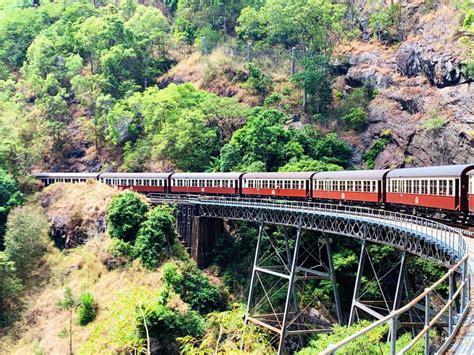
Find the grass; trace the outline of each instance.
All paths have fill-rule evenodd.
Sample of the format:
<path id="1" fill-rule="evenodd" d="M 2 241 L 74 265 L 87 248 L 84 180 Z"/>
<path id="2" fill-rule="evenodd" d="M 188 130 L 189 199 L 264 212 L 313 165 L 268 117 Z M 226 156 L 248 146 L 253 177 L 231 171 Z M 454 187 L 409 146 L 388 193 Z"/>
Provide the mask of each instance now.
<path id="1" fill-rule="evenodd" d="M 0 332 L 0 354 L 60 354 L 69 352 L 68 336 L 63 329 L 69 329 L 68 313 L 60 309 L 58 302 L 63 296 L 65 287 L 70 287 L 76 299 L 81 293 L 88 292 L 93 295 L 99 306 L 96 320 L 86 326 L 77 326 L 77 314 L 73 315 L 73 348 L 75 353 L 109 353 L 113 350 L 120 352 L 137 349 L 142 345 L 137 333 L 136 308 L 142 302 L 152 302 L 157 296 L 162 284 L 161 270 L 154 272 L 144 269 L 138 261 L 128 265 L 109 271 L 103 263 L 109 256 L 107 251 L 111 241 L 107 234 L 94 232 L 86 244 L 66 251 L 61 251 L 51 245 L 39 268 L 33 274 L 26 290 L 20 297 L 23 304 L 23 309 L 16 322 Z M 78 213 L 85 226 L 94 224 L 97 218 L 104 218 L 108 202 L 119 191 L 105 185 L 92 181 L 87 183 L 70 185 L 58 184 L 50 186 L 37 195 L 30 203 L 42 204 L 50 218 L 69 218 L 72 213 Z M 177 296 L 172 296 L 171 306 L 177 309 L 186 307 Z"/>
<path id="2" fill-rule="evenodd" d="M 42 353 L 68 353 L 68 341 L 63 329 L 68 328 L 68 314 L 60 309 L 57 304 L 66 287 L 70 287 L 75 297 L 86 291 L 91 293 L 98 302 L 99 309 L 96 320 L 84 327 L 77 326 L 77 314 L 73 316 L 74 327 L 73 332 L 74 351 L 81 354 L 117 352 L 138 349 L 142 345 L 137 333 L 136 306 L 154 301 L 162 284 L 161 271 L 152 272 L 143 268 L 138 261 L 128 266 L 108 271 L 101 261 L 110 243 L 108 236 L 102 235 L 91 240 L 86 244 L 65 254 L 52 247 L 44 261 L 42 271 L 49 276 L 43 282 L 44 286 L 28 290 L 28 294 L 24 295 L 26 307 L 21 319 L 8 329 L 6 334 L 0 341 L 0 353 L 19 354 Z M 173 300 L 173 307 L 186 308 L 176 295 Z"/>

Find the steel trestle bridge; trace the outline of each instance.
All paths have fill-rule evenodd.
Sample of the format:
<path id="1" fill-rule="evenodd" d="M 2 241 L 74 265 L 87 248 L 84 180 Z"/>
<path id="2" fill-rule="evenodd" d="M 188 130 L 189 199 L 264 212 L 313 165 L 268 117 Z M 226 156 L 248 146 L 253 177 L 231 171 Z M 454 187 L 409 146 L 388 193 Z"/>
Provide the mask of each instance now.
<path id="1" fill-rule="evenodd" d="M 322 353 L 333 354 L 350 342 L 378 327 L 389 324 L 388 340 L 391 354 L 403 354 L 423 339 L 425 354 L 442 353 L 451 343 L 469 308 L 468 250 L 462 232 L 458 229 L 421 217 L 373 208 L 312 202 L 218 196 L 159 194 L 148 194 L 151 203 L 167 203 L 178 204 L 185 212 L 180 215 L 185 225 L 190 226 L 194 218 L 224 219 L 240 221 L 256 222 L 259 226 L 259 231 L 247 305 L 246 322 L 252 322 L 272 332 L 277 343 L 279 354 L 301 345 L 301 334 L 331 332 L 331 325 L 324 317 L 312 315 L 308 322 L 309 309 L 300 309 L 297 290 L 308 280 L 327 280 L 332 283 L 337 321 L 344 324 L 332 258 L 331 239 L 336 235 L 359 239 L 361 246 L 358 267 L 348 324 L 352 324 L 362 313 L 376 319 L 371 325 L 336 344 L 330 346 Z M 431 260 L 447 268 L 447 272 L 441 279 L 418 295 L 410 295 L 407 286 L 406 263 L 406 253 Z M 381 281 L 390 272 L 396 273 L 397 284 L 393 295 L 388 297 L 382 293 L 383 299 L 380 305 L 364 300 L 363 275 L 368 266 L 372 267 L 376 282 L 382 291 Z M 399 250 L 400 260 L 396 266 L 383 275 L 377 275 L 367 244 L 370 242 L 392 246 Z M 396 339 L 407 324 L 416 325 L 412 330 L 413 340 L 402 349 L 397 349 Z M 432 298 L 437 288 L 448 282 L 448 298 L 442 302 L 433 303 Z M 274 235 L 268 232 L 268 225 L 284 226 L 284 235 Z M 429 331 L 435 329 L 441 330 L 443 340 L 435 345 Z M 317 231 L 320 237 L 309 244 L 304 242 L 307 231 Z M 272 295 L 285 295 L 281 305 L 274 305 Z M 412 318 L 411 310 L 423 311 L 423 317 Z M 318 261 L 316 267 L 308 267 L 305 263 L 310 259 Z"/>

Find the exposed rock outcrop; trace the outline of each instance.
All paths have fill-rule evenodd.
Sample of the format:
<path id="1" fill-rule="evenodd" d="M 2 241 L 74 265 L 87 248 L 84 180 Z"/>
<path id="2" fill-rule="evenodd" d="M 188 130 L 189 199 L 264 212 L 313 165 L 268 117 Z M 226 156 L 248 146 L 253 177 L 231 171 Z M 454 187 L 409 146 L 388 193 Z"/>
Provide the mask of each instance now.
<path id="1" fill-rule="evenodd" d="M 86 183 L 74 184 L 54 184 L 44 189 L 37 197 L 39 203 L 45 210 L 51 226 L 51 231 L 53 239 L 58 247 L 63 248 L 70 248 L 82 244 L 88 239 L 98 234 L 104 233 L 106 229 L 106 211 L 108 203 L 113 196 L 118 193 L 118 190 L 94 181 L 90 181 Z"/>
<path id="2" fill-rule="evenodd" d="M 391 135 L 390 141 L 378 156 L 375 162 L 376 167 L 420 166 L 474 162 L 474 84 L 467 78 L 463 76 L 462 65 L 467 49 L 458 44 L 456 39 L 459 22 L 459 14 L 449 7 L 441 7 L 435 12 L 424 15 L 418 14 L 420 20 L 415 23 L 406 40 L 398 48 L 385 46 L 375 40 L 365 44 L 357 43 L 343 55 L 349 57 L 350 67 L 344 77 L 344 81 L 348 88 L 359 87 L 366 84 L 372 85 L 378 92 L 377 97 L 370 102 L 368 109 L 368 130 L 362 134 L 362 140 L 366 150 L 385 132 Z"/>

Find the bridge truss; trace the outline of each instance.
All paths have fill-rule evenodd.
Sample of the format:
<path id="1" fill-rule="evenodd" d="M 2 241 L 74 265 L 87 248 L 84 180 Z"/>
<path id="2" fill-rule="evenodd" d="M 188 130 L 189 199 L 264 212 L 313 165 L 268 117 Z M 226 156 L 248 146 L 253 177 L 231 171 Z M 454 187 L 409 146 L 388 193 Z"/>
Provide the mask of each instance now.
<path id="1" fill-rule="evenodd" d="M 259 232 L 247 308 L 246 320 L 261 326 L 274 333 L 279 353 L 298 348 L 301 343 L 300 335 L 316 332 L 331 332 L 331 323 L 320 315 L 309 315 L 306 309 L 299 309 L 298 290 L 309 279 L 324 279 L 332 282 L 337 319 L 339 323 L 343 322 L 333 264 L 330 239 L 335 235 L 357 238 L 362 243 L 349 320 L 349 325 L 358 318 L 360 312 L 376 319 L 369 329 L 327 349 L 327 353 L 334 353 L 354 339 L 385 323 L 391 324 L 389 334 L 391 354 L 396 354 L 396 341 L 402 326 L 407 324 L 416 325 L 410 310 L 424 311 L 424 318 L 417 326 L 423 329 L 416 335 L 410 347 L 401 350 L 401 354 L 409 350 L 423 336 L 426 355 L 436 350 L 430 342 L 429 330 L 444 325 L 445 340 L 438 350 L 444 350 L 450 343 L 468 309 L 467 246 L 460 231 L 442 224 L 420 217 L 383 210 L 363 207 L 296 201 L 213 196 L 152 194 L 148 197 L 154 203 L 175 203 L 185 207 L 185 218 L 181 224 L 185 229 L 192 225 L 188 220 L 197 216 L 202 217 L 254 222 L 259 224 Z M 372 303 L 364 302 L 361 281 L 366 263 L 371 264 L 371 256 L 366 246 L 368 242 L 388 245 L 400 249 L 400 263 L 391 272 L 397 272 L 397 284 L 393 295 L 383 297 L 382 306 Z M 448 273 L 434 285 L 410 302 L 406 280 L 406 253 L 413 254 L 433 261 L 449 269 Z M 445 280 L 449 280 L 449 298 L 437 313 L 430 304 L 433 293 Z M 266 231 L 269 225 L 283 226 L 284 230 L 283 236 L 272 235 Z M 318 231 L 320 236 L 308 244 L 302 243 L 308 231 Z M 374 281 L 380 286 L 384 277 L 373 270 Z M 272 296 L 285 293 L 280 304 L 276 305 Z M 399 308 L 404 291 L 407 304 Z M 304 265 L 309 258 L 317 264 L 312 266 Z M 408 311 L 409 321 L 400 321 Z"/>

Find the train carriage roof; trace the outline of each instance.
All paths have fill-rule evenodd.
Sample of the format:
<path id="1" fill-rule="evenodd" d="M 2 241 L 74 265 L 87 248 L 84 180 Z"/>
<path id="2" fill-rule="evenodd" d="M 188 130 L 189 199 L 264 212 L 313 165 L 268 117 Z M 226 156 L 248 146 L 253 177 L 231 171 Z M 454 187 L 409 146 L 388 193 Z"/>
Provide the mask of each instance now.
<path id="1" fill-rule="evenodd" d="M 31 175 L 37 178 L 96 178 L 100 174 L 98 173 L 91 173 L 71 172 L 43 172 L 39 173 L 34 173 Z"/>
<path id="2" fill-rule="evenodd" d="M 208 180 L 213 179 L 219 179 L 226 180 L 224 179 L 233 180 L 238 180 L 243 174 L 244 173 L 234 172 L 219 172 L 217 173 L 176 173 L 172 175 L 172 179 L 204 179 Z"/>
<path id="3" fill-rule="evenodd" d="M 465 164 L 463 165 L 452 165 L 429 167 L 410 168 L 396 169 L 391 171 L 387 174 L 387 178 L 393 178 L 428 177 L 459 177 L 471 170 L 474 169 L 474 164 Z"/>
<path id="4" fill-rule="evenodd" d="M 361 170 L 339 171 L 335 171 L 321 172 L 314 175 L 313 179 L 316 180 L 328 179 L 341 180 L 382 180 L 385 175 L 391 170 L 388 169 L 381 170 Z"/>
<path id="5" fill-rule="evenodd" d="M 100 173 L 100 178 L 123 178 L 150 179 L 167 179 L 173 173 L 102 173 L 101 175 Z"/>
<path id="6" fill-rule="evenodd" d="M 257 173 L 246 173 L 243 177 L 243 179 L 283 179 L 294 180 L 299 179 L 297 180 L 309 179 L 316 173 L 312 172 L 259 172 Z"/>

